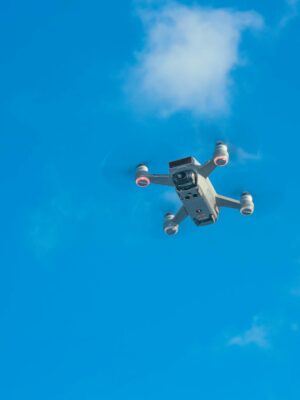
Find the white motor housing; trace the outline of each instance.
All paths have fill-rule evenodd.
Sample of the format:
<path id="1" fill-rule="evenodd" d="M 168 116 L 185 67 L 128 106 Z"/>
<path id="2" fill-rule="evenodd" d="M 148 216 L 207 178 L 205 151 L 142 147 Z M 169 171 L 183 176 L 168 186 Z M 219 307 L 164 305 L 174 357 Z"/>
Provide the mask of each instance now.
<path id="1" fill-rule="evenodd" d="M 146 165 L 142 164 L 141 164 L 137 166 L 136 171 L 136 181 L 137 186 L 141 187 L 145 187 L 149 185 L 150 184 L 150 180 L 148 176 L 148 168 Z"/>
<path id="2" fill-rule="evenodd" d="M 173 235 L 177 234 L 179 229 L 179 225 L 177 224 L 173 224 L 172 221 L 174 218 L 174 214 L 168 213 L 165 215 L 164 226 L 164 232 L 168 235 Z"/>
<path id="3" fill-rule="evenodd" d="M 216 145 L 214 154 L 213 159 L 215 165 L 218 166 L 223 166 L 227 165 L 229 161 L 229 157 L 228 148 L 226 144 L 222 142 L 217 142 Z"/>
<path id="4" fill-rule="evenodd" d="M 243 193 L 242 193 L 240 201 L 241 202 L 241 206 L 240 211 L 242 215 L 247 216 L 252 215 L 254 211 L 254 204 L 252 195 L 249 193 L 245 192 Z"/>

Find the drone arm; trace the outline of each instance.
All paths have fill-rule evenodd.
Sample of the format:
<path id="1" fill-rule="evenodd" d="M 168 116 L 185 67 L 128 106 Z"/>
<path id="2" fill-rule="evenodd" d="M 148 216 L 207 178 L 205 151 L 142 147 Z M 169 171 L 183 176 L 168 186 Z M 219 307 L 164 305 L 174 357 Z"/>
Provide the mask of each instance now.
<path id="1" fill-rule="evenodd" d="M 136 181 L 135 179 L 136 184 L 140 187 L 145 187 L 149 185 L 150 183 L 169 186 L 173 186 L 173 182 L 170 176 L 171 175 L 163 174 L 153 174 L 149 173 L 148 167 L 143 164 L 141 164 L 137 166 L 136 171 Z"/>
<path id="2" fill-rule="evenodd" d="M 170 176 L 166 174 L 147 174 L 147 176 L 149 179 L 151 183 L 156 184 L 168 186 L 174 186 L 173 182 Z"/>
<path id="3" fill-rule="evenodd" d="M 226 144 L 222 142 L 217 142 L 215 148 L 214 155 L 213 153 L 213 158 L 207 162 L 202 166 L 199 166 L 198 171 L 202 176 L 206 178 L 213 172 L 215 168 L 219 166 L 221 167 L 227 165 L 229 160 L 228 148 Z"/>
<path id="4" fill-rule="evenodd" d="M 179 225 L 188 215 L 188 214 L 184 206 L 182 206 L 175 215 L 172 221 L 172 223 L 177 224 Z"/>
<path id="5" fill-rule="evenodd" d="M 174 235 L 178 233 L 180 223 L 188 216 L 188 214 L 184 206 L 182 206 L 177 212 L 174 216 L 172 213 L 169 213 L 165 214 L 164 225 L 164 232 L 168 235 Z"/>
<path id="6" fill-rule="evenodd" d="M 219 207 L 224 207 L 229 208 L 240 209 L 241 207 L 241 202 L 237 200 L 224 196 L 220 195 L 216 195 L 216 205 Z"/>
<path id="7" fill-rule="evenodd" d="M 212 173 L 217 166 L 214 162 L 214 160 L 209 160 L 204 164 L 198 167 L 198 170 L 199 174 L 206 178 Z"/>

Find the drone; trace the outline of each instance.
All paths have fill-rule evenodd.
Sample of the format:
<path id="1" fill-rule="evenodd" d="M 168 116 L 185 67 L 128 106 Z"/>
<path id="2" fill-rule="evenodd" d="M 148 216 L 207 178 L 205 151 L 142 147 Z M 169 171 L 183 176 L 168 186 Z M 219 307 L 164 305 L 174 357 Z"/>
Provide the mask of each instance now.
<path id="1" fill-rule="evenodd" d="M 169 162 L 169 174 L 150 174 L 148 167 L 144 164 L 139 164 L 136 168 L 136 185 L 143 188 L 149 186 L 150 183 L 175 187 L 178 196 L 182 203 L 182 206 L 176 214 L 168 213 L 165 214 L 163 227 L 164 231 L 167 235 L 174 235 L 178 233 L 180 223 L 189 216 L 196 226 L 203 226 L 216 223 L 219 216 L 220 208 L 224 207 L 238 209 L 242 215 L 247 216 L 252 215 L 254 211 L 254 204 L 252 195 L 248 192 L 243 192 L 239 200 L 217 194 L 209 179 L 210 174 L 214 171 L 216 167 L 222 167 L 228 164 L 229 158 L 228 148 L 225 143 L 218 141 L 215 146 L 215 150 L 212 159 L 201 165 L 194 157 L 188 157 Z"/>

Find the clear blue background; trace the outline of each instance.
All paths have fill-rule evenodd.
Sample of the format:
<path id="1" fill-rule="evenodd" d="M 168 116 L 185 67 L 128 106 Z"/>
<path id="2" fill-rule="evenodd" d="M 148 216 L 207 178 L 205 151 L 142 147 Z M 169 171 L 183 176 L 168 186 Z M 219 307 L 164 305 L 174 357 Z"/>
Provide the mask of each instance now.
<path id="1" fill-rule="evenodd" d="M 0 5 L 0 180 L 1 184 L 0 279 L 0 398 L 4 400 L 163 399 L 298 400 L 300 396 L 299 371 L 300 333 L 290 327 L 300 323 L 300 299 L 291 295 L 291 289 L 299 284 L 299 152 L 300 26 L 297 17 L 281 30 L 275 28 L 287 9 L 283 0 L 267 2 L 244 0 L 201 2 L 218 7 L 227 6 L 241 10 L 255 9 L 264 16 L 268 29 L 256 37 L 246 34 L 240 50 L 248 58 L 248 65 L 234 72 L 235 86 L 232 95 L 232 114 L 226 118 L 208 122 L 198 121 L 186 113 L 166 119 L 134 113 L 122 89 L 127 68 L 134 62 L 134 52 L 143 45 L 143 31 L 130 1 L 14 1 Z M 194 154 L 202 162 L 211 156 L 215 139 L 221 137 L 251 152 L 261 151 L 262 160 L 240 163 L 234 160 L 228 167 L 215 172 L 212 180 L 220 194 L 236 195 L 246 188 L 256 197 L 256 214 L 247 220 L 232 210 L 224 210 L 217 225 L 199 230 L 186 220 L 176 238 L 167 238 L 162 231 L 163 212 L 177 209 L 166 200 L 166 188 L 156 187 L 140 190 L 134 186 L 134 166 L 141 161 L 148 162 L 153 172 L 167 172 L 168 160 Z M 270 346 L 266 350 L 254 345 L 242 347 L 227 346 L 228 339 L 249 329 L 256 315 L 267 328 Z"/>

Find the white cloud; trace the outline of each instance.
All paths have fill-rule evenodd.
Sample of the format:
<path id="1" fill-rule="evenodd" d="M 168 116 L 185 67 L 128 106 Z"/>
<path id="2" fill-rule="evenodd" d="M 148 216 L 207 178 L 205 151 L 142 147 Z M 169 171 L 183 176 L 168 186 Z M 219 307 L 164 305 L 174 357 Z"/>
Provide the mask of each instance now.
<path id="1" fill-rule="evenodd" d="M 224 113 L 229 110 L 229 92 L 232 82 L 231 73 L 234 68 L 242 64 L 239 48 L 242 34 L 245 29 L 258 29 L 262 27 L 263 23 L 261 16 L 254 12 L 238 12 L 227 9 L 202 8 L 197 6 L 187 6 L 176 3 L 169 3 L 158 10 L 143 11 L 140 13 L 145 29 L 145 45 L 143 50 L 138 53 L 135 67 L 131 70 L 128 87 L 138 103 L 155 109 L 162 115 L 169 115 L 179 111 L 188 110 L 195 114 L 209 117 Z"/>
<path id="2" fill-rule="evenodd" d="M 258 323 L 255 319 L 250 329 L 247 330 L 241 334 L 233 337 L 228 341 L 228 346 L 235 346 L 244 347 L 250 345 L 255 345 L 261 348 L 268 348 L 269 346 L 268 334 L 268 330 L 266 326 Z"/>

